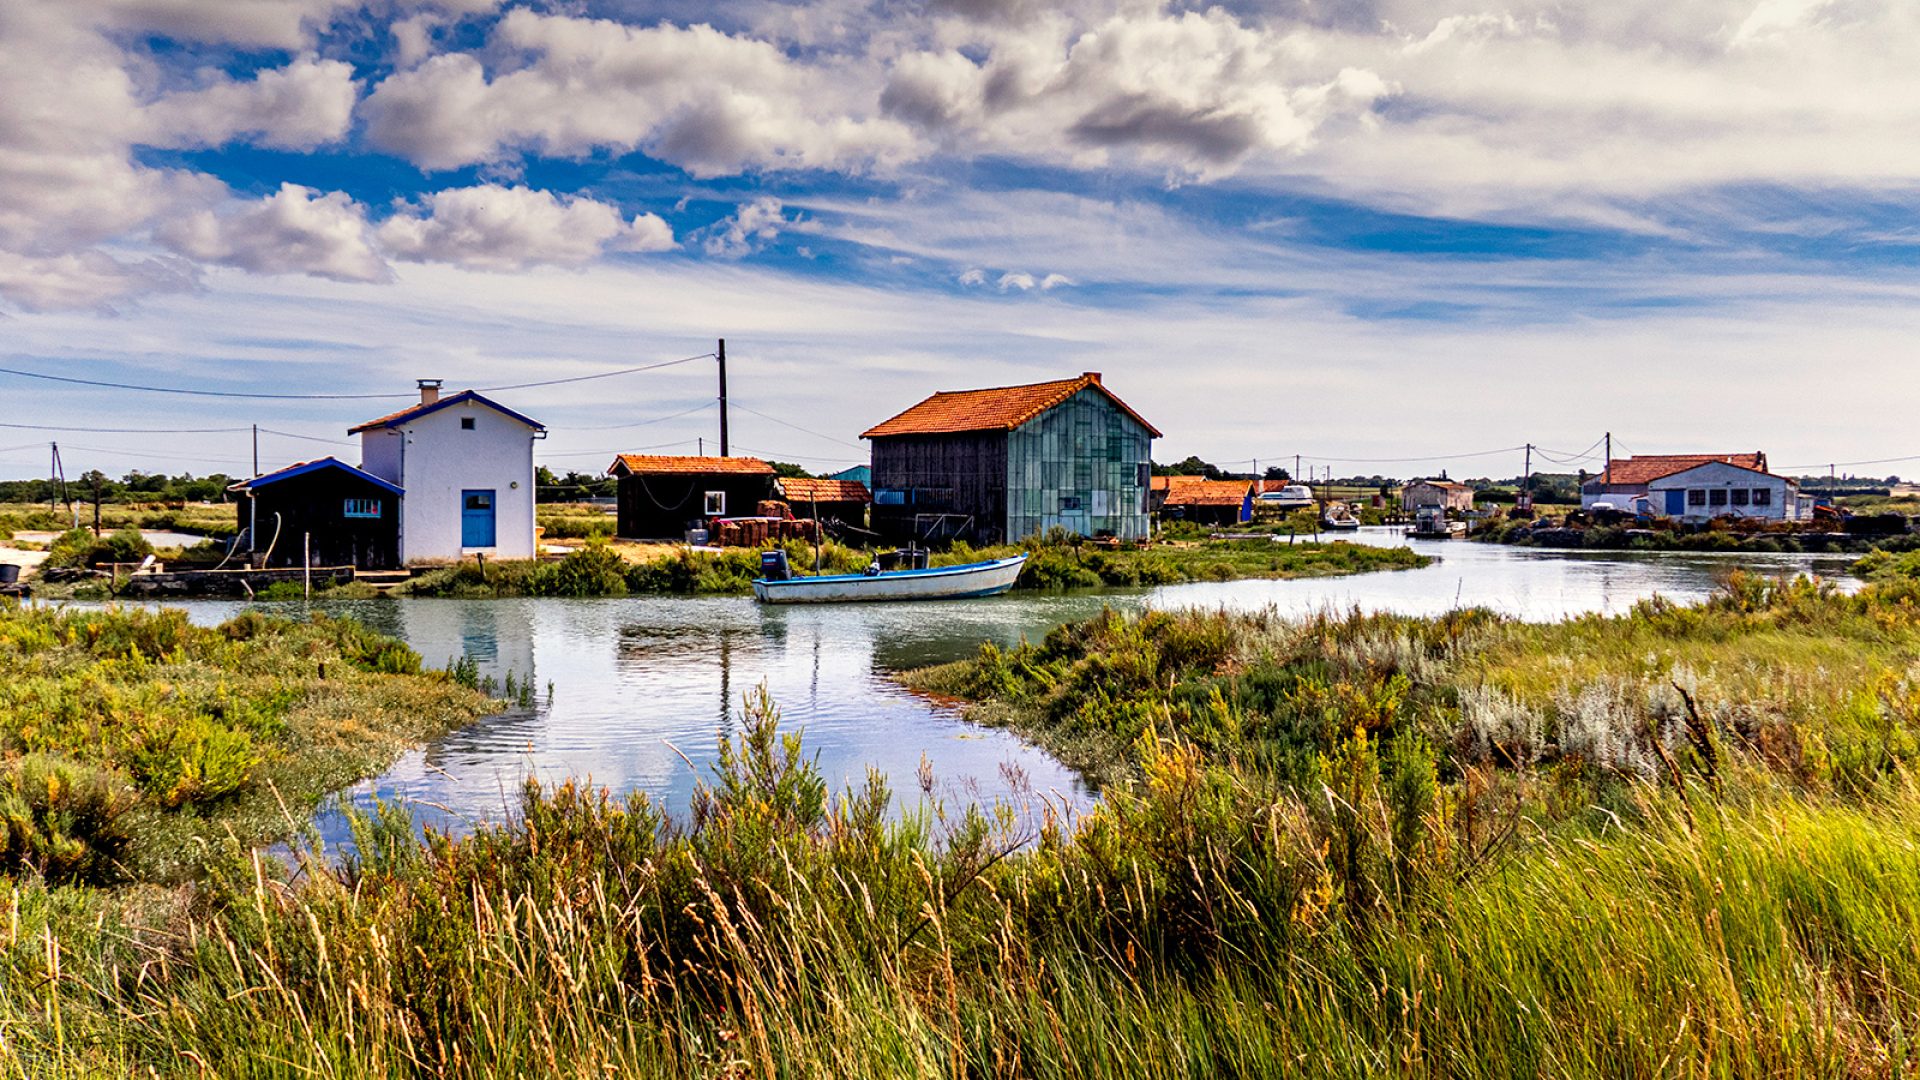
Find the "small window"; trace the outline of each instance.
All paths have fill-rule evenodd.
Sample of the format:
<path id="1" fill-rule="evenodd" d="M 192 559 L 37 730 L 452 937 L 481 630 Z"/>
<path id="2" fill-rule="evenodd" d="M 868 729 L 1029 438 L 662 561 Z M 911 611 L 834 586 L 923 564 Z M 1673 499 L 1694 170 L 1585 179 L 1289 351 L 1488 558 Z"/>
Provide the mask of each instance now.
<path id="1" fill-rule="evenodd" d="M 1771 490 L 1767 488 L 1756 488 L 1751 491 L 1751 505 L 1758 507 L 1766 507 L 1771 505 Z"/>
<path id="2" fill-rule="evenodd" d="M 707 491 L 704 496 L 704 515 L 710 517 L 723 516 L 726 512 L 726 493 L 722 491 Z"/>
<path id="3" fill-rule="evenodd" d="M 367 518 L 376 519 L 381 516 L 381 499 L 361 499 L 349 498 L 344 501 L 343 516 L 349 518 Z"/>
<path id="4" fill-rule="evenodd" d="M 1750 489 L 1741 488 L 1731 490 L 1731 505 L 1738 507 L 1749 505 Z"/>
<path id="5" fill-rule="evenodd" d="M 1077 511 L 1081 509 L 1082 501 L 1080 497 L 1076 496 L 1061 496 L 1059 502 L 1059 507 L 1062 512 Z"/>
<path id="6" fill-rule="evenodd" d="M 1689 489 L 1687 492 L 1687 504 L 1690 506 L 1702 506 L 1706 505 L 1706 492 L 1702 489 Z"/>
<path id="7" fill-rule="evenodd" d="M 1727 505 L 1728 499 L 1728 493 L 1726 489 L 1714 489 L 1709 492 L 1709 505 L 1713 507 L 1722 507 Z"/>
<path id="8" fill-rule="evenodd" d="M 1136 465 L 1136 487 L 1147 488 L 1151 486 L 1151 462 L 1141 462 Z"/>
<path id="9" fill-rule="evenodd" d="M 475 418 L 471 417 L 463 417 L 461 420 L 461 430 L 474 430 L 476 425 Z"/>

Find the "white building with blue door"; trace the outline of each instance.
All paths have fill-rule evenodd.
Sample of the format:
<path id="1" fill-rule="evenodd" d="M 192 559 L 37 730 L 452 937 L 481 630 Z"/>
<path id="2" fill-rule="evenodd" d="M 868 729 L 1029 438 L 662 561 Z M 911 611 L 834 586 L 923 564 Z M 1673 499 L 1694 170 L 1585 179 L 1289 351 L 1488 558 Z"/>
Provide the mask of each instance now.
<path id="1" fill-rule="evenodd" d="M 399 553 L 402 564 L 450 563 L 475 555 L 512 559 L 532 558 L 536 553 L 533 442 L 545 436 L 545 426 L 471 390 L 442 396 L 438 380 L 421 380 L 419 404 L 349 429 L 362 439 L 362 470 L 402 488 Z"/>
<path id="2" fill-rule="evenodd" d="M 1709 461 L 1649 480 L 1647 502 L 1649 513 L 1685 522 L 1700 523 L 1724 517 L 1784 521 L 1800 521 L 1811 515 L 1811 501 L 1802 497 L 1794 481 L 1766 471 L 1724 461 Z"/>

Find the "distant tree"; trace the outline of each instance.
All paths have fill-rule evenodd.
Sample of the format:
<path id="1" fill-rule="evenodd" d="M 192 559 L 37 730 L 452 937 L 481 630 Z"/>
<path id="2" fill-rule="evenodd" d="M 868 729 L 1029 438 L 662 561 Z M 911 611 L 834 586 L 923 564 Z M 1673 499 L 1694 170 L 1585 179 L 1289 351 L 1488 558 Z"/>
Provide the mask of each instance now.
<path id="1" fill-rule="evenodd" d="M 1203 476 L 1209 479 L 1219 479 L 1226 475 L 1220 468 L 1201 459 L 1197 456 L 1190 456 L 1182 461 L 1166 465 L 1154 465 L 1153 470 L 1154 475 L 1169 476 Z"/>
<path id="2" fill-rule="evenodd" d="M 778 461 L 769 461 L 768 464 L 774 469 L 777 476 L 784 478 L 810 478 L 814 475 L 803 467 L 797 464 Z"/>
<path id="3" fill-rule="evenodd" d="M 1269 466 L 1264 473 L 1264 480 L 1285 482 L 1291 480 L 1290 472 L 1286 469 L 1278 466 Z"/>

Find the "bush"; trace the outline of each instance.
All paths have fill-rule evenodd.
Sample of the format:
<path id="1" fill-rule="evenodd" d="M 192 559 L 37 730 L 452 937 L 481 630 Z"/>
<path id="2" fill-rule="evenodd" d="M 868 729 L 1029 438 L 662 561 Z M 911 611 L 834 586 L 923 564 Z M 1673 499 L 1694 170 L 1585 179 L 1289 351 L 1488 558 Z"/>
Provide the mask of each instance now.
<path id="1" fill-rule="evenodd" d="M 131 839 L 121 820 L 134 800 L 107 771 L 50 756 L 29 755 L 13 763 L 0 778 L 0 868 L 10 872 L 28 870 L 53 883 L 106 884 L 121 877 L 120 860 Z"/>
<path id="2" fill-rule="evenodd" d="M 127 527 L 102 537 L 95 537 L 88 529 L 73 529 L 61 534 L 50 545 L 46 564 L 53 567 L 93 567 L 106 563 L 125 563 L 136 562 L 153 553 L 153 549 L 137 528 Z"/>

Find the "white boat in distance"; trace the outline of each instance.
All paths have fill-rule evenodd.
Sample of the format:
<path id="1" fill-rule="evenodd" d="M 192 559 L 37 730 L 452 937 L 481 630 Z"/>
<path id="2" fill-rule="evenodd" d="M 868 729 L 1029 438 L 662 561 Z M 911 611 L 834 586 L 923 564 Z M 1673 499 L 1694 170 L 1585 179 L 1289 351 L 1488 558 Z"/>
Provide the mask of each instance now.
<path id="1" fill-rule="evenodd" d="M 1288 485 L 1275 492 L 1264 492 L 1257 496 L 1255 501 L 1261 505 L 1286 510 L 1302 509 L 1317 505 L 1311 488 L 1305 485 Z"/>
<path id="2" fill-rule="evenodd" d="M 859 574 L 787 578 L 783 580 L 760 578 L 752 582 L 756 600 L 771 604 L 961 599 L 993 596 L 1011 590 L 1029 556 L 1022 554 L 1011 558 L 956 566 Z"/>

